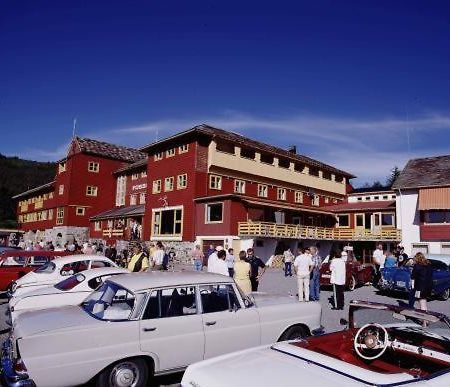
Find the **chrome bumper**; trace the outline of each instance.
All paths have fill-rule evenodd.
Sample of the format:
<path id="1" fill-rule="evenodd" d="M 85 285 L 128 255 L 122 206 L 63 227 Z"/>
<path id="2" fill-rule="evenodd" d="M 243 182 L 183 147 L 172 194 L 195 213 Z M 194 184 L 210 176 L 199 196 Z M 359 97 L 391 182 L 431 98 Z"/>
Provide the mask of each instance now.
<path id="1" fill-rule="evenodd" d="M 35 383 L 29 378 L 28 374 L 24 373 L 23 374 L 19 374 L 14 371 L 13 348 L 11 339 L 7 339 L 2 345 L 1 362 L 1 375 L 2 381 L 4 386 L 11 387 L 36 387 Z"/>

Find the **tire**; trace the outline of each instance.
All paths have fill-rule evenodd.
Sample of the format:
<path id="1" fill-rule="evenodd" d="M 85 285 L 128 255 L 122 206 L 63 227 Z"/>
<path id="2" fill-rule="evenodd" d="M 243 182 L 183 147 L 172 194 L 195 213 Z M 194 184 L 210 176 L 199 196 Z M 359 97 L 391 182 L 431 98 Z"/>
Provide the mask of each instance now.
<path id="1" fill-rule="evenodd" d="M 439 295 L 439 299 L 443 301 L 445 301 L 449 299 L 450 297 L 450 288 L 449 288 L 444 291 L 444 292 Z"/>
<path id="2" fill-rule="evenodd" d="M 136 358 L 122 360 L 110 366 L 101 372 L 97 379 L 96 387 L 143 387 L 147 385 L 149 377 L 149 368 L 147 364 L 143 359 Z"/>
<path id="3" fill-rule="evenodd" d="M 305 338 L 309 335 L 307 331 L 304 327 L 300 326 L 292 326 L 285 331 L 280 338 L 279 341 L 292 340 L 301 339 Z"/>
<path id="4" fill-rule="evenodd" d="M 348 290 L 350 291 L 354 291 L 357 285 L 357 281 L 354 275 L 352 275 L 348 286 Z"/>

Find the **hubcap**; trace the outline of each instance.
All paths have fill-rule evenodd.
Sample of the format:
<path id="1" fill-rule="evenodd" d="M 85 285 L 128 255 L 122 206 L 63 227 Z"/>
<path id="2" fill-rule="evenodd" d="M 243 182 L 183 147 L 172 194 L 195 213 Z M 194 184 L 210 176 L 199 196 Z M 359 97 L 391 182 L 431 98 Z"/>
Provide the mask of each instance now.
<path id="1" fill-rule="evenodd" d="M 139 371 L 135 364 L 131 362 L 127 362 L 125 363 L 121 363 L 116 365 L 112 370 L 110 376 L 110 385 L 116 387 L 132 387 L 136 386 L 139 379 Z"/>

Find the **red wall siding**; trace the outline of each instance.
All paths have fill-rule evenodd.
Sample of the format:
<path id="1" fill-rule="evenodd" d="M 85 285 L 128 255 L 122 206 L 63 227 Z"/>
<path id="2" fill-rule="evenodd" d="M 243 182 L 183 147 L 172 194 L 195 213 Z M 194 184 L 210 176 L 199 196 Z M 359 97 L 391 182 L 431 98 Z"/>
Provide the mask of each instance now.
<path id="1" fill-rule="evenodd" d="M 131 173 L 127 175 L 126 189 L 125 206 L 131 205 L 130 201 L 132 194 L 136 195 L 136 204 L 140 204 L 140 193 L 147 193 L 147 183 L 148 177 L 141 177 L 141 172 L 146 171 L 146 167 L 143 167 L 143 169 L 136 172 Z M 139 178 L 135 180 L 132 180 L 132 173 L 139 173 Z M 114 199 L 114 205 L 115 203 L 115 197 Z M 114 191 L 114 195 L 115 193 L 117 191 Z M 117 183 L 117 178 L 116 181 Z"/>
<path id="2" fill-rule="evenodd" d="M 450 225 L 425 225 L 421 224 L 420 227 L 420 234 L 421 240 L 426 241 L 446 241 L 450 240 Z"/>

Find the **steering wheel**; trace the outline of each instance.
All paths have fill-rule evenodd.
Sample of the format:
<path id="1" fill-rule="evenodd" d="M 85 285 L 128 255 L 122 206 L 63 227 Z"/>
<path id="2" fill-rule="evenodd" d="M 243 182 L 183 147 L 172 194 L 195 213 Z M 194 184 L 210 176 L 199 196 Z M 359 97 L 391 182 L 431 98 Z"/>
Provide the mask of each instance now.
<path id="1" fill-rule="evenodd" d="M 388 346 L 389 342 L 387 330 L 381 325 L 376 323 L 373 323 L 365 325 L 358 330 L 354 339 L 354 348 L 358 356 L 366 360 L 374 360 L 382 356 L 386 350 Z"/>

